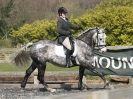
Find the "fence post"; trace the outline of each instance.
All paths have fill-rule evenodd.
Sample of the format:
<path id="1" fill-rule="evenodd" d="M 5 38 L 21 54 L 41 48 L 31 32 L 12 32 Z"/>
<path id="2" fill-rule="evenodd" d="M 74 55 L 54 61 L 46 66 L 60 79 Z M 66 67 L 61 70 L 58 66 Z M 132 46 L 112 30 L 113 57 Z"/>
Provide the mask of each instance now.
<path id="1" fill-rule="evenodd" d="M 82 79 L 83 84 L 87 85 L 87 80 L 85 76 L 83 76 L 83 81 Z"/>
<path id="2" fill-rule="evenodd" d="M 34 85 L 37 86 L 39 85 L 39 82 L 37 78 L 38 73 L 38 69 L 35 69 L 34 74 Z"/>
<path id="3" fill-rule="evenodd" d="M 133 85 L 133 76 L 129 77 L 129 84 L 132 85 Z"/>

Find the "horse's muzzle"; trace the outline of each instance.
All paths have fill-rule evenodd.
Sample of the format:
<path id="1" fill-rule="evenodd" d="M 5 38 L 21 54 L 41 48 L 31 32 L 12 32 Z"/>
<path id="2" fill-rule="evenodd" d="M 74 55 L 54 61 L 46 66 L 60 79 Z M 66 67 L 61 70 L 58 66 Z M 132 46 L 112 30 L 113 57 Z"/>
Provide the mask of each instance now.
<path id="1" fill-rule="evenodd" d="M 102 47 L 100 50 L 100 52 L 106 52 L 107 51 L 107 47 Z"/>

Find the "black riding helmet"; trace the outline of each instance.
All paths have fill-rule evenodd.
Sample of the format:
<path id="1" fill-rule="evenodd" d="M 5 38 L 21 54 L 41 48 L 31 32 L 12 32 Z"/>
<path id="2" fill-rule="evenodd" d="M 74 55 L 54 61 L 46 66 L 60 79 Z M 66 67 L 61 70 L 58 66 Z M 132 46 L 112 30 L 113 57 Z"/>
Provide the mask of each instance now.
<path id="1" fill-rule="evenodd" d="M 63 13 L 64 14 L 68 13 L 67 9 L 64 7 L 60 7 L 58 10 L 58 14 L 61 15 Z"/>

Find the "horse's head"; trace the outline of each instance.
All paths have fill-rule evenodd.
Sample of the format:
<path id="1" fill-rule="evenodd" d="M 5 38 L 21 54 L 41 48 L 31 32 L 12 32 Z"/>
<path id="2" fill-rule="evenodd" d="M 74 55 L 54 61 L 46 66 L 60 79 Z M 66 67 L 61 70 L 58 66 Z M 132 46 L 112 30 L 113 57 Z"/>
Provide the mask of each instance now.
<path id="1" fill-rule="evenodd" d="M 85 30 L 82 34 L 81 32 L 81 35 L 77 38 L 83 41 L 89 45 L 90 46 L 94 48 L 99 49 L 100 52 L 106 52 L 107 48 L 106 50 L 106 41 L 105 43 L 106 39 L 106 35 L 104 29 L 100 28 L 91 28 L 93 29 L 89 29 Z"/>
<path id="2" fill-rule="evenodd" d="M 107 48 L 106 47 L 106 37 L 105 30 L 101 28 L 95 28 L 94 31 L 95 31 L 92 37 L 93 38 L 94 46 L 95 47 L 99 49 L 99 51 L 104 52 L 106 52 Z"/>

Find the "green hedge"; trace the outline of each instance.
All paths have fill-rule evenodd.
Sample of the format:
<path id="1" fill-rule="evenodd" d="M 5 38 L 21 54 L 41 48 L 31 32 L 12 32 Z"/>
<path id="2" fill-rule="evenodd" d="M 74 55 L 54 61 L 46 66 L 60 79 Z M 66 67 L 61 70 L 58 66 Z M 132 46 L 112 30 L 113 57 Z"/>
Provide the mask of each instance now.
<path id="1" fill-rule="evenodd" d="M 110 6 L 114 4 L 113 3 L 109 3 L 108 2 L 109 6 L 105 6 L 106 2 L 104 3 L 100 3 L 102 4 L 96 7 L 96 8 L 91 10 L 87 12 L 83 15 L 77 18 L 71 18 L 71 20 L 73 23 L 81 25 L 84 29 L 92 27 L 100 27 L 105 28 L 107 35 L 107 44 L 110 45 L 133 45 L 133 7 L 128 5 L 126 6 L 123 5 L 127 3 L 123 3 L 119 6 L 116 5 L 112 6 Z M 31 41 L 37 41 L 41 39 L 54 39 L 56 36 L 57 35 L 56 30 L 56 21 L 54 20 L 42 20 L 40 21 L 36 21 L 30 24 L 26 24 L 18 29 L 19 30 L 13 30 L 11 35 L 13 38 L 15 40 L 20 43 L 25 43 Z M 79 31 L 75 31 L 73 32 L 75 35 L 79 33 Z M 118 0 L 114 0 L 111 2 L 115 2 Z M 129 1 L 131 0 L 127 0 L 125 1 Z M 120 2 L 120 0 L 117 1 Z"/>
<path id="2" fill-rule="evenodd" d="M 96 9 L 91 11 L 79 18 L 76 22 L 77 22 L 77 24 L 80 19 L 80 24 L 84 25 L 82 26 L 85 27 L 96 27 L 96 26 L 105 28 L 107 35 L 107 44 L 110 45 L 133 45 L 133 16 L 132 18 L 133 14 L 133 7 L 130 7 L 120 6 L 118 7 L 111 7 L 103 9 L 99 8 Z"/>
<path id="3" fill-rule="evenodd" d="M 36 21 L 30 24 L 25 24 L 17 30 L 12 30 L 11 37 L 19 43 L 26 43 L 32 41 L 37 41 L 43 39 L 49 39 L 54 38 L 56 37 L 56 33 L 55 29 L 56 29 L 55 21 L 43 20 L 39 21 Z"/>

